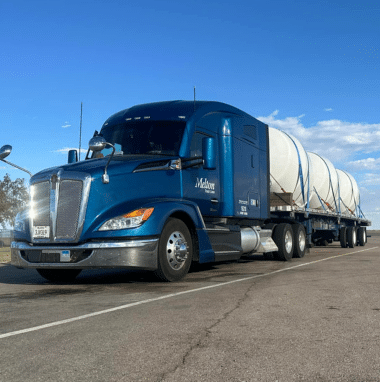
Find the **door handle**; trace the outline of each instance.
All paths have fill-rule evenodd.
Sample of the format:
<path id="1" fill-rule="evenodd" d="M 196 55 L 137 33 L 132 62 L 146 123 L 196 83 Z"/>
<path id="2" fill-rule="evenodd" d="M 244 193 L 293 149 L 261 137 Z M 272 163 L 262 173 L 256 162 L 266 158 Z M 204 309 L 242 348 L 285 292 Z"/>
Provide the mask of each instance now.
<path id="1" fill-rule="evenodd" d="M 219 203 L 218 199 L 213 198 L 212 200 L 211 198 L 211 203 L 215 204 Z"/>

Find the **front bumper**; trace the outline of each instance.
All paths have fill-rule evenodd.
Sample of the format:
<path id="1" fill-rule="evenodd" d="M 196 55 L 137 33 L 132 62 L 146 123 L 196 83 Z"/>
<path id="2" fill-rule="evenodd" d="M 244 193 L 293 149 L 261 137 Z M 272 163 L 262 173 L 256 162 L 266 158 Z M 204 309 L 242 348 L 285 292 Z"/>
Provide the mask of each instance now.
<path id="1" fill-rule="evenodd" d="M 19 268 L 81 269 L 98 268 L 135 268 L 151 270 L 157 270 L 158 238 L 153 239 L 120 241 L 114 242 L 93 242 L 75 246 L 37 246 L 31 245 L 25 242 L 12 242 L 11 247 L 11 264 Z M 61 261 L 58 253 L 63 250 L 70 250 L 70 259 Z"/>

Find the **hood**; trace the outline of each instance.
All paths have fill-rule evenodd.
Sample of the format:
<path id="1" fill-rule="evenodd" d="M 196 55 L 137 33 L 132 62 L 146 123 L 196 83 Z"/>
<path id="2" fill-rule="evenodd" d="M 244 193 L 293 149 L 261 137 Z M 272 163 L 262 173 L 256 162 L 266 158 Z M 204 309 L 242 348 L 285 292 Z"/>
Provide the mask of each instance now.
<path id="1" fill-rule="evenodd" d="M 152 163 L 152 166 L 161 164 L 161 162 L 165 163 L 174 158 L 176 158 L 172 156 L 142 155 L 128 155 L 124 156 L 114 156 L 111 160 L 106 172 L 112 177 L 114 175 L 119 175 L 132 173 L 138 166 Z M 109 157 L 104 157 L 106 158 L 91 159 L 71 164 L 64 165 L 46 169 L 39 172 L 33 176 L 33 180 L 43 177 L 53 173 L 56 173 L 60 170 L 67 172 L 81 172 L 89 174 L 95 179 L 101 177 L 107 164 Z"/>

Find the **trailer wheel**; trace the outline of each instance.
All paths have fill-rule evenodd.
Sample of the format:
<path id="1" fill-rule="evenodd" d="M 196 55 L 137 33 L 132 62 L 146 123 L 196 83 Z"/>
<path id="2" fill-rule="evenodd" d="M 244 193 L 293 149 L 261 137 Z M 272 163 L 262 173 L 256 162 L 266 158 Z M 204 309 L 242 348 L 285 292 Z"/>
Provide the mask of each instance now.
<path id="1" fill-rule="evenodd" d="M 348 226 L 350 227 L 347 227 L 347 239 L 348 247 L 353 249 L 356 244 L 357 239 L 357 235 L 356 228 L 352 226 Z"/>
<path id="2" fill-rule="evenodd" d="M 81 271 L 81 269 L 37 269 L 37 271 L 42 277 L 51 282 L 68 282 L 72 281 L 78 276 Z"/>
<path id="3" fill-rule="evenodd" d="M 294 248 L 293 257 L 296 258 L 300 258 L 304 257 L 306 250 L 306 232 L 304 226 L 301 224 L 293 224 L 292 226 L 294 241 Z"/>
<path id="4" fill-rule="evenodd" d="M 292 259 L 293 255 L 294 248 L 293 231 L 291 225 L 286 223 L 279 223 L 275 228 L 273 234 L 273 239 L 278 248 L 278 251 L 274 253 L 276 259 L 284 261 L 288 261 Z"/>
<path id="5" fill-rule="evenodd" d="M 360 246 L 365 246 L 366 242 L 367 242 L 367 238 L 366 229 L 365 227 L 359 227 L 357 232 L 358 238 L 358 242 Z"/>
<path id="6" fill-rule="evenodd" d="M 339 233 L 339 237 L 340 243 L 342 248 L 346 248 L 347 246 L 347 231 L 346 227 L 341 227 Z"/>
<path id="7" fill-rule="evenodd" d="M 192 239 L 189 230 L 184 222 L 175 218 L 169 218 L 164 227 L 159 241 L 158 254 L 158 269 L 154 272 L 158 278 L 164 281 L 177 281 L 183 278 L 188 272 L 192 261 L 193 251 Z"/>

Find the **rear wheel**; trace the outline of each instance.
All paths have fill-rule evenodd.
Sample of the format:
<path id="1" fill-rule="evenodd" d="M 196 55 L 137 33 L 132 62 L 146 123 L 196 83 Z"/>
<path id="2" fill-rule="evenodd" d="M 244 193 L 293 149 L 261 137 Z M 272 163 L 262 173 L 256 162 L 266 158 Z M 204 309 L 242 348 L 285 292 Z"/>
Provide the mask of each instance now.
<path id="1" fill-rule="evenodd" d="M 81 271 L 81 269 L 37 269 L 37 272 L 44 278 L 49 281 L 54 282 L 68 282 L 72 281 L 78 276 Z"/>
<path id="2" fill-rule="evenodd" d="M 175 218 L 169 218 L 164 227 L 159 241 L 158 256 L 158 268 L 155 272 L 158 278 L 164 281 L 177 281 L 183 278 L 188 273 L 192 260 L 193 249 L 192 240 L 189 230 L 184 222 Z"/>
<path id="3" fill-rule="evenodd" d="M 365 227 L 359 227 L 358 230 L 357 234 L 358 236 L 358 242 L 360 246 L 365 246 L 366 242 L 367 242 L 367 238 L 366 229 Z"/>
<path id="4" fill-rule="evenodd" d="M 288 261 L 292 259 L 293 255 L 294 248 L 293 231 L 291 225 L 286 223 L 281 223 L 276 226 L 273 233 L 273 239 L 278 248 L 278 251 L 274 253 L 276 259 L 284 261 Z"/>
<path id="5" fill-rule="evenodd" d="M 356 228 L 352 226 L 348 227 L 347 228 L 347 239 L 348 247 L 353 249 L 356 244 L 357 240 L 357 235 Z"/>
<path id="6" fill-rule="evenodd" d="M 346 248 L 347 246 L 347 231 L 346 227 L 341 227 L 339 233 L 340 233 L 339 237 L 341 246 L 342 248 Z"/>
<path id="7" fill-rule="evenodd" d="M 294 241 L 294 248 L 293 257 L 296 258 L 300 258 L 304 257 L 306 250 L 306 234 L 304 226 L 300 224 L 293 224 L 292 226 Z"/>

